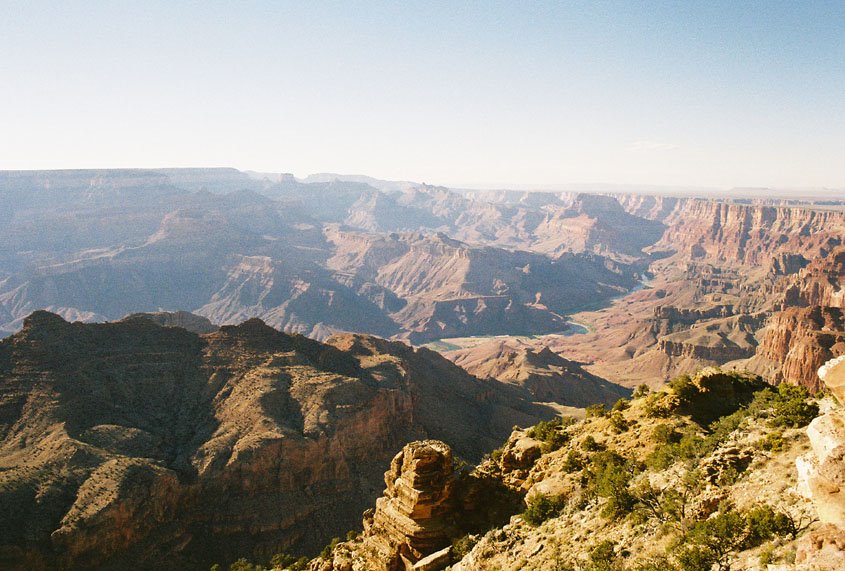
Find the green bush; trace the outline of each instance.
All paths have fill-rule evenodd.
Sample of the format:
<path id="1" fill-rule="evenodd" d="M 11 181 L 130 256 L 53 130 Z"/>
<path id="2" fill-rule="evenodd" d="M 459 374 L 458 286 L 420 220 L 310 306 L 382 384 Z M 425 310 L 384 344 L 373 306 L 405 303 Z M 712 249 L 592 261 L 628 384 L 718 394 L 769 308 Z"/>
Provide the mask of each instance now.
<path id="1" fill-rule="evenodd" d="M 452 561 L 456 563 L 465 557 L 479 541 L 479 537 L 475 535 L 470 535 L 468 534 L 456 539 L 452 541 L 451 552 Z"/>
<path id="2" fill-rule="evenodd" d="M 606 448 L 604 445 L 596 441 L 592 435 L 587 435 L 584 439 L 581 444 L 581 448 L 585 451 L 590 452 L 595 452 L 602 451 Z"/>
<path id="3" fill-rule="evenodd" d="M 633 393 L 632 398 L 637 399 L 647 396 L 650 392 L 648 385 L 644 384 L 640 384 L 642 385 L 637 386 Z"/>
<path id="4" fill-rule="evenodd" d="M 271 558 L 271 565 L 276 569 L 287 569 L 291 571 L 304 571 L 310 561 L 309 558 L 304 556 L 298 557 L 288 554 L 282 553 L 278 553 Z"/>
<path id="5" fill-rule="evenodd" d="M 652 432 L 651 436 L 654 441 L 660 444 L 669 444 L 678 443 L 680 440 L 682 435 L 676 430 L 674 426 L 667 424 L 660 424 L 655 426 Z"/>
<path id="6" fill-rule="evenodd" d="M 564 498 L 560 496 L 551 496 L 540 493 L 531 496 L 526 502 L 527 506 L 522 515 L 524 520 L 529 524 L 533 526 L 538 526 L 548 519 L 559 515 L 564 506 Z"/>
<path id="7" fill-rule="evenodd" d="M 581 470 L 585 464 L 583 457 L 575 450 L 570 450 L 567 455 L 563 463 L 563 470 L 567 473 L 572 473 Z"/>
<path id="8" fill-rule="evenodd" d="M 698 393 L 697 387 L 693 384 L 690 376 L 686 374 L 683 374 L 669 381 L 668 386 L 678 398 L 680 404 L 689 404 Z"/>
<path id="9" fill-rule="evenodd" d="M 661 470 L 667 468 L 679 460 L 693 460 L 699 458 L 709 451 L 714 444 L 714 442 L 701 437 L 693 432 L 689 431 L 682 434 L 676 433 L 670 437 L 677 440 L 677 442 L 664 444 L 656 449 L 646 459 L 647 466 L 653 469 Z"/>
<path id="10" fill-rule="evenodd" d="M 706 546 L 696 545 L 682 545 L 676 552 L 676 557 L 680 566 L 683 571 L 711 571 L 714 564 L 718 562 L 718 558 L 714 552 Z"/>
<path id="11" fill-rule="evenodd" d="M 747 527 L 747 536 L 745 540 L 745 548 L 755 547 L 777 536 L 794 536 L 797 532 L 795 523 L 787 514 L 776 512 L 768 505 L 762 505 L 749 510 L 745 515 Z"/>
<path id="12" fill-rule="evenodd" d="M 245 558 L 240 558 L 229 566 L 229 571 L 255 571 L 255 566 Z"/>
<path id="13" fill-rule="evenodd" d="M 589 567 L 590 571 L 612 571 L 614 568 L 614 563 L 617 557 L 615 550 L 615 546 L 613 542 L 609 540 L 605 540 L 591 548 L 589 555 Z"/>
<path id="14" fill-rule="evenodd" d="M 491 459 L 497 463 L 500 462 L 504 450 L 503 446 L 495 449 L 491 452 Z"/>
<path id="15" fill-rule="evenodd" d="M 777 452 L 783 451 L 786 446 L 786 442 L 783 437 L 783 433 L 779 431 L 770 433 L 755 443 L 756 447 L 762 450 Z"/>
<path id="16" fill-rule="evenodd" d="M 674 414 L 678 406 L 678 402 L 677 398 L 664 392 L 651 393 L 647 398 L 645 403 L 644 410 L 645 415 L 650 418 L 669 418 Z"/>
<path id="17" fill-rule="evenodd" d="M 632 491 L 637 503 L 635 507 L 636 513 L 640 514 L 642 521 L 646 521 L 653 516 L 661 522 L 669 522 L 682 523 L 687 517 L 687 509 L 691 501 L 700 491 L 702 483 L 700 473 L 694 470 L 685 473 L 681 480 L 680 484 L 656 490 L 647 479 L 643 479 Z"/>
<path id="18" fill-rule="evenodd" d="M 770 544 L 762 549 L 759 555 L 758 560 L 761 566 L 766 567 L 774 561 L 774 556 L 775 546 Z"/>
<path id="19" fill-rule="evenodd" d="M 709 571 L 714 564 L 718 564 L 720 568 L 724 568 L 732 552 L 739 550 L 744 543 L 746 523 L 741 514 L 732 509 L 724 509 L 714 516 L 704 520 L 696 522 L 684 536 L 682 542 L 676 549 L 676 557 L 683 571 Z"/>
<path id="20" fill-rule="evenodd" d="M 597 417 L 603 417 L 607 415 L 608 411 L 606 405 L 603 403 L 599 403 L 588 406 L 585 410 L 586 412 L 586 418 Z"/>
<path id="21" fill-rule="evenodd" d="M 631 512 L 636 503 L 636 499 L 629 490 L 629 483 L 638 470 L 635 463 L 612 451 L 597 452 L 592 456 L 590 466 L 585 469 L 585 476 L 588 492 L 608 499 L 602 511 L 603 516 L 613 519 L 621 517 Z"/>
<path id="22" fill-rule="evenodd" d="M 630 400 L 623 398 L 619 398 L 613 406 L 611 410 L 613 412 L 621 412 L 626 410 L 630 408 Z"/>
<path id="23" fill-rule="evenodd" d="M 320 553 L 319 557 L 323 559 L 330 559 L 335 548 L 340 542 L 340 537 L 335 537 L 331 539 L 330 543 L 325 546 Z"/>
<path id="24" fill-rule="evenodd" d="M 548 453 L 557 450 L 567 443 L 569 439 L 569 435 L 564 429 L 574 423 L 574 420 L 568 417 L 561 417 L 549 421 L 541 422 L 530 429 L 527 433 L 529 437 L 534 438 L 543 442 L 541 449 L 542 453 Z"/>
<path id="25" fill-rule="evenodd" d="M 628 430 L 629 426 L 623 415 L 618 411 L 612 413 L 609 418 L 614 431 L 617 434 Z"/>
<path id="26" fill-rule="evenodd" d="M 794 536 L 797 532 L 795 523 L 788 515 L 775 511 L 769 506 L 763 505 L 743 513 L 731 508 L 723 508 L 714 516 L 695 523 L 684 535 L 673 551 L 683 571 L 709 571 L 715 563 L 724 570 L 732 553 L 737 551 L 756 547 L 777 536 Z"/>
<path id="27" fill-rule="evenodd" d="M 816 403 L 808 402 L 809 394 L 806 387 L 782 383 L 778 387 L 777 396 L 775 400 L 772 423 L 774 426 L 795 427 L 803 427 L 810 423 L 819 413 L 819 408 Z"/>

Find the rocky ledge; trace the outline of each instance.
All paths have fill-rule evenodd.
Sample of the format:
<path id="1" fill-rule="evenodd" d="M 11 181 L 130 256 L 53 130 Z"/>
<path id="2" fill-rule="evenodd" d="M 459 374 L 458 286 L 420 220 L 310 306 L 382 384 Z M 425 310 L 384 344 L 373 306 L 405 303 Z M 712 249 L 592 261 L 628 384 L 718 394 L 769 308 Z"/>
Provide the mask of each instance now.
<path id="1" fill-rule="evenodd" d="M 845 409 L 842 405 L 845 401 L 845 356 L 827 362 L 819 371 L 819 377 L 837 400 L 839 404 L 833 404 L 826 413 L 813 420 L 807 428 L 812 450 L 796 460 L 799 491 L 813 502 L 819 519 L 824 525 L 804 537 L 798 547 L 796 559 L 799 568 L 817 569 L 840 568 L 845 560 Z"/>

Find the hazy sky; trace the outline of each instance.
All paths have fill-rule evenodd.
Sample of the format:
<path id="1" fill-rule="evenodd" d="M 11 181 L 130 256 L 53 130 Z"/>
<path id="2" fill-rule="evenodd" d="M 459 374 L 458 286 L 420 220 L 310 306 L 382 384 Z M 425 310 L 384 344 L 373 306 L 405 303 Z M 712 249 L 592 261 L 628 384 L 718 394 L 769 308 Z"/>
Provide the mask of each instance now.
<path id="1" fill-rule="evenodd" d="M 0 1 L 0 169 L 183 166 L 224 166 L 301 175 L 327 171 L 448 184 L 543 184 L 593 182 L 727 186 L 845 186 L 845 1 L 519 2 L 498 3 L 426 2 L 186 2 Z"/>

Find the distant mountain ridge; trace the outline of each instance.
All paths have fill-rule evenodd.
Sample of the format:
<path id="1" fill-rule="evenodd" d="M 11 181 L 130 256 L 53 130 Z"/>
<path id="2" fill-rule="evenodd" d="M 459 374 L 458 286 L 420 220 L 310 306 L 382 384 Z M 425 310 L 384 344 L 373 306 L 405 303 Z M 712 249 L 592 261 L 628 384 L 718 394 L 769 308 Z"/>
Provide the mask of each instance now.
<path id="1" fill-rule="evenodd" d="M 379 181 L 366 177 L 315 176 L 300 181 L 291 176 L 268 177 L 224 169 L 140 169 L 0 172 L 0 201 L 7 205 L 0 231 L 0 333 L 14 333 L 28 313 L 45 307 L 87 320 L 117 319 L 134 312 L 187 310 L 203 315 L 220 325 L 258 317 L 277 327 L 323 339 L 337 331 L 357 331 L 424 341 L 451 335 L 558 331 L 566 328 L 562 313 L 584 302 L 613 296 L 633 287 L 644 258 L 639 249 L 658 236 L 660 224 L 626 214 L 612 199 L 583 196 L 551 205 L 516 207 L 469 199 L 444 188 L 401 183 L 374 188 Z M 384 243 L 408 255 L 385 259 L 393 274 L 356 267 L 349 255 L 364 243 L 384 257 Z M 620 225 L 620 219 L 650 230 L 638 242 L 608 234 L 607 227 Z M 451 264 L 465 268 L 439 277 L 427 270 Z M 415 252 L 429 251 L 425 267 Z M 374 254 L 359 251 L 360 260 Z M 453 241 L 443 250 L 444 236 Z"/>

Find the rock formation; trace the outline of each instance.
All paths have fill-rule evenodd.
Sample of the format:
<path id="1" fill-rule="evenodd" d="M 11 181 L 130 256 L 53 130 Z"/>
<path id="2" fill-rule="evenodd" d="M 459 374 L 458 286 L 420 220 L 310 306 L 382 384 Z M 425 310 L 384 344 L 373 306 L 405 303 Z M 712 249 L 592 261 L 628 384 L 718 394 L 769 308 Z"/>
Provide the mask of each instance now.
<path id="1" fill-rule="evenodd" d="M 666 231 L 653 247 L 659 250 L 670 250 L 680 252 L 687 258 L 749 267 L 764 265 L 785 253 L 802 255 L 807 259 L 818 257 L 840 244 L 845 226 L 845 213 L 840 211 L 788 206 L 763 205 L 695 198 L 654 197 L 631 195 L 618 195 L 617 199 L 629 213 L 659 221 L 667 226 Z"/>
<path id="2" fill-rule="evenodd" d="M 813 390 L 821 389 L 822 385 L 816 371 L 830 359 L 845 354 L 845 265 L 845 248 L 839 247 L 834 249 L 825 256 L 816 259 L 789 279 L 783 289 L 781 306 L 774 312 L 758 335 L 760 342 L 755 355 L 742 365 L 767 376 L 773 383 L 782 381 L 803 385 Z"/>
<path id="3" fill-rule="evenodd" d="M 798 490 L 812 501 L 819 519 L 825 525 L 803 538 L 795 562 L 803 568 L 816 569 L 831 565 L 831 569 L 841 565 L 845 558 L 845 407 L 845 357 L 840 357 L 825 364 L 819 371 L 819 377 L 838 402 L 832 405 L 830 410 L 813 420 L 806 429 L 813 450 L 798 458 L 796 463 L 799 479 Z"/>
<path id="4" fill-rule="evenodd" d="M 337 570 L 408 571 L 441 569 L 449 560 L 449 545 L 457 530 L 454 523 L 456 512 L 455 490 L 457 482 L 451 449 L 444 442 L 428 440 L 408 444 L 393 458 L 390 468 L 385 474 L 386 489 L 383 496 L 377 500 L 375 510 L 365 513 L 364 532 L 361 537 L 344 545 L 334 553 L 331 560 L 317 564 L 315 568 L 326 571 Z"/>

